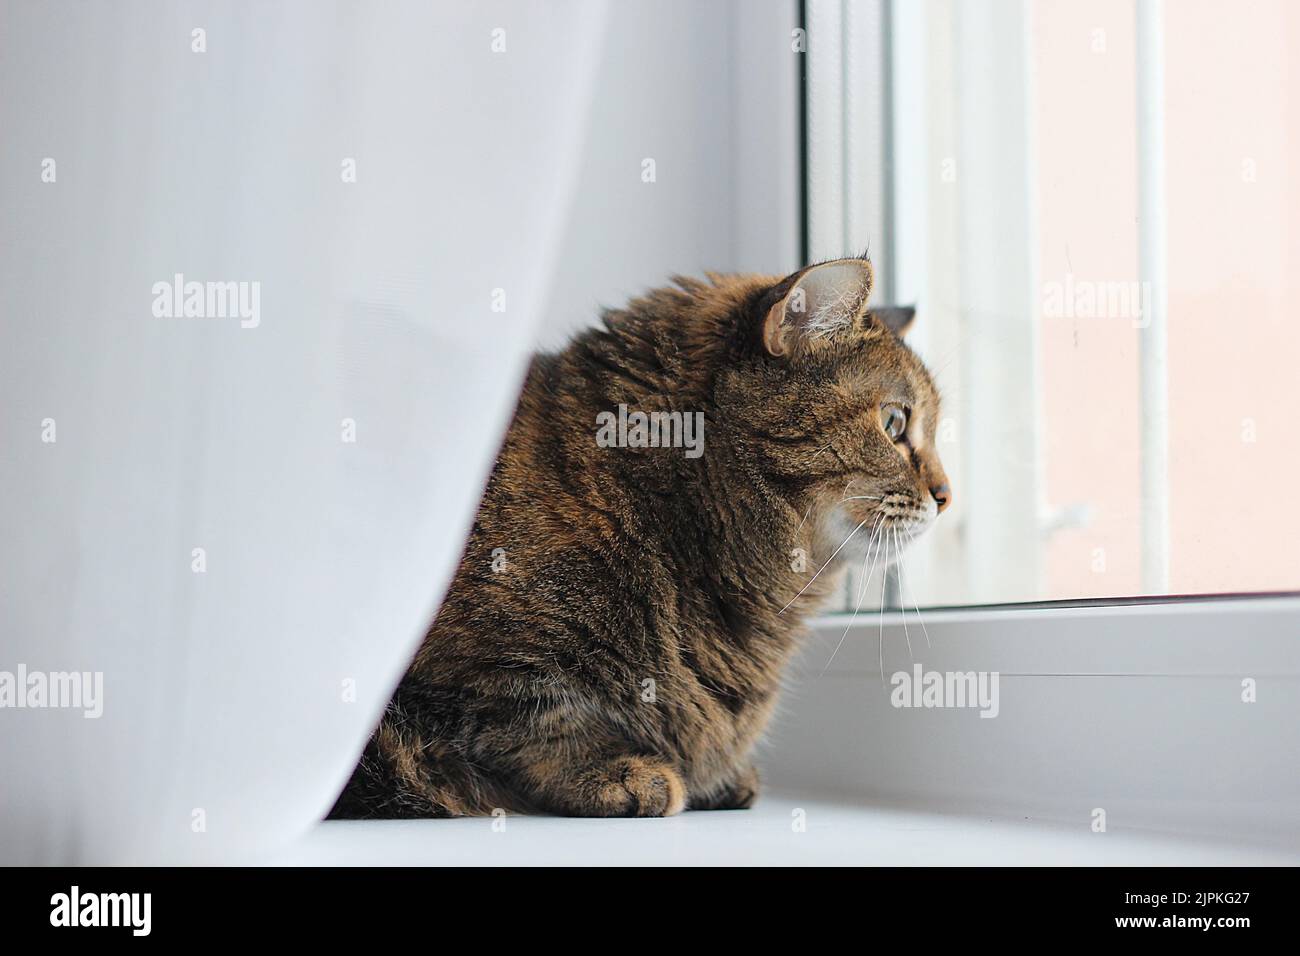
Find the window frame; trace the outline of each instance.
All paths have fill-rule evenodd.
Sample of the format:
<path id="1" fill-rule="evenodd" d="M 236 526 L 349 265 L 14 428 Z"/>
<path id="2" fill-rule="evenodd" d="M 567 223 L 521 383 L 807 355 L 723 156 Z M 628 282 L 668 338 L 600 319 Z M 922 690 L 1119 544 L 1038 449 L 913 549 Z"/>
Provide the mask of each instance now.
<path id="1" fill-rule="evenodd" d="M 1036 194 L 1028 0 L 971 0 L 959 3 L 898 3 L 893 0 L 802 0 L 808 45 L 804 78 L 804 215 L 808 262 L 871 251 L 877 274 L 874 301 L 915 304 L 921 316 L 908 341 L 933 362 L 934 344 L 960 340 L 960 361 L 947 368 L 963 398 L 953 424 L 966 435 L 987 409 L 1019 408 L 1023 394 L 1039 394 L 1040 354 L 1036 321 L 1042 289 L 1035 249 Z M 1169 441 L 1163 19 L 1162 0 L 1135 0 L 1139 278 L 1152 289 L 1150 322 L 1139 337 L 1140 519 L 1141 594 L 1080 598 L 1109 605 L 1149 598 L 1170 601 L 1190 596 L 1169 593 Z M 933 553 L 946 550 L 945 574 L 959 574 L 968 595 L 1043 594 L 1041 575 L 1048 515 L 1040 404 L 1031 402 L 1016 430 L 1015 447 L 1029 467 L 1005 469 L 999 443 L 953 443 L 939 449 L 961 499 L 957 521 L 938 522 L 927 544 L 908 553 L 906 576 L 933 580 Z M 944 198 L 922 117 L 940 108 L 964 178 L 991 185 Z M 926 63 L 937 19 L 946 38 L 975 38 L 939 53 L 947 72 L 938 80 L 961 90 L 961 102 L 946 107 L 927 92 L 936 71 Z M 1025 249 L 1025 256 L 1005 256 L 986 241 L 990 222 Z M 1075 600 L 1035 599 L 930 606 L 1071 606 Z M 860 593 L 857 568 L 846 574 L 842 610 L 851 614 Z M 905 604 L 894 567 L 884 578 L 886 608 Z M 961 311 L 924 299 L 932 289 L 953 290 Z M 952 263 L 949 276 L 926 275 L 936 261 Z M 953 245 L 953 255 L 934 255 L 934 243 Z M 980 335 L 962 334 L 973 317 L 980 322 Z M 881 591 L 873 585 L 863 606 L 878 602 Z"/>
<path id="2" fill-rule="evenodd" d="M 1110 830 L 1153 829 L 1300 848 L 1300 591 L 1248 593 L 1119 596 L 899 609 L 898 602 L 856 614 L 828 613 L 811 622 L 812 635 L 792 670 L 783 716 L 773 730 L 766 771 L 775 789 L 794 790 L 810 779 L 853 800 L 1056 822 L 1069 827 L 1093 827 L 1095 810 L 1107 810 Z M 918 212 L 928 204 L 923 177 L 897 175 L 898 171 L 929 168 L 915 119 L 926 9 L 952 17 L 957 30 L 983 32 L 984 48 L 955 66 L 973 96 L 990 107 L 954 122 L 1008 125 L 1008 82 L 1024 64 L 1014 25 L 1025 4 L 968 0 L 947 6 L 872 0 L 804 0 L 808 37 L 806 187 L 810 258 L 851 253 L 852 228 L 870 229 L 873 256 L 883 260 L 881 296 L 913 302 L 925 284 L 924 257 L 911 254 L 933 240 Z M 917 662 L 928 671 L 988 671 L 1003 675 L 1000 719 L 983 720 L 968 710 L 911 711 L 892 708 L 884 678 Z M 833 124 L 826 103 L 842 111 L 844 93 L 821 100 L 853 43 L 869 27 L 884 37 L 880 79 L 853 102 L 854 130 Z M 1143 236 L 1143 278 L 1163 285 L 1160 146 L 1150 129 L 1139 134 L 1139 165 L 1148 164 L 1141 190 L 1154 224 Z M 846 143 L 880 145 L 883 194 L 871 201 L 844 190 Z M 1144 586 L 1167 560 L 1167 515 L 1143 529 L 1144 542 L 1166 542 L 1145 568 Z M 1159 401 L 1164 356 L 1154 351 L 1142 360 L 1145 402 Z M 1139 50 L 1152 51 L 1160 4 L 1139 0 Z M 1144 125 L 1157 121 L 1162 92 L 1149 76 L 1140 82 Z M 986 195 L 950 210 L 956 222 L 979 222 Z M 1028 273 L 1009 277 L 1033 309 L 1038 286 L 1030 265 Z M 1017 163 L 1014 118 L 1009 136 L 997 137 L 1004 162 Z M 1145 498 L 1166 466 L 1159 457 L 1142 475 Z M 817 215 L 814 206 L 836 200 L 847 210 L 842 219 Z M 1143 450 L 1165 441 L 1162 427 L 1143 435 Z M 1033 213 L 1031 188 L 1017 214 L 1023 227 Z M 819 66 L 816 50 L 838 40 L 840 46 Z M 1246 680 L 1259 694 L 1254 703 L 1244 700 Z M 922 320 L 917 335 L 943 334 Z M 907 575 L 924 572 L 909 555 Z M 1163 334 L 1147 345 L 1164 349 Z"/>

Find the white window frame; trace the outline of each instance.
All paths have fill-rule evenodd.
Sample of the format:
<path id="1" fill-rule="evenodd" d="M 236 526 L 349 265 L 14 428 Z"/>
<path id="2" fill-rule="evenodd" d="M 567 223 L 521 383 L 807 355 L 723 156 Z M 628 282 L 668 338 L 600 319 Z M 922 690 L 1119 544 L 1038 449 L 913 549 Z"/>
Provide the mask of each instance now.
<path id="1" fill-rule="evenodd" d="M 877 266 L 876 302 L 916 303 L 923 318 L 909 339 L 925 357 L 941 342 L 962 342 L 958 387 L 965 398 L 955 424 L 965 434 L 976 421 L 1005 421 L 1015 440 L 944 448 L 945 463 L 961 492 L 961 518 L 941 524 L 934 542 L 909 557 L 919 580 L 929 576 L 934 551 L 961 552 L 961 566 L 943 565 L 967 593 L 1038 596 L 1040 582 L 1030 577 L 1041 565 L 1043 539 L 1063 516 L 1049 514 L 1042 477 L 1039 409 L 1019 402 L 1021 395 L 1037 393 L 1038 351 L 1035 316 L 1041 289 L 1034 253 L 1036 217 L 1027 0 L 974 0 L 964 3 L 896 3 L 891 0 L 806 0 L 804 7 L 809 43 L 805 93 L 807 229 L 809 261 L 857 254 L 870 247 Z M 1141 0 L 1136 4 L 1140 279 L 1151 291 L 1149 323 L 1140 337 L 1141 557 L 1143 594 L 1168 594 L 1169 569 L 1166 221 L 1164 173 L 1163 0 Z M 960 101 L 945 115 L 956 156 L 931 156 L 922 117 L 947 105 L 929 92 L 936 81 L 955 88 Z M 941 163 L 959 164 L 962 180 L 988 184 L 989 188 L 957 190 L 951 202 L 934 185 Z M 925 276 L 928 244 L 957 236 L 948 275 Z M 964 38 L 943 57 L 926 57 L 927 23 L 944 22 L 948 36 Z M 929 288 L 951 289 L 960 315 L 945 301 L 924 300 Z M 1015 446 L 1024 467 L 1008 469 L 1002 445 Z M 928 75 L 930 60 L 946 61 L 953 74 Z M 886 603 L 901 604 L 896 579 L 891 579 Z M 844 599 L 861 592 L 850 573 Z M 978 549 L 958 547 L 958 539 L 982 542 Z M 991 223 L 995 223 L 999 243 L 987 242 Z M 1007 256 L 1006 247 L 1025 249 L 1026 256 Z M 980 335 L 962 334 L 978 320 Z"/>
<path id="2" fill-rule="evenodd" d="M 952 59 L 961 105 L 949 118 L 958 157 L 930 157 L 918 117 L 937 103 L 927 96 L 926 58 L 920 52 L 926 5 L 882 0 L 808 0 L 807 171 L 809 257 L 813 261 L 871 251 L 878 270 L 874 301 L 916 304 L 921 317 L 909 339 L 924 357 L 940 343 L 961 343 L 961 405 L 955 423 L 960 434 L 970 432 L 976 419 L 1005 422 L 1025 460 L 1025 467 L 1008 470 L 1001 442 L 944 447 L 945 465 L 962 497 L 961 521 L 941 521 L 930 541 L 909 556 L 909 570 L 921 580 L 929 576 L 931 555 L 940 550 L 960 557 L 960 567 L 945 561 L 944 574 L 962 576 L 962 592 L 1038 595 L 1037 581 L 1027 580 L 1025 569 L 1039 569 L 1044 515 L 1036 408 L 1022 404 L 1020 396 L 1036 393 L 1037 342 L 1033 318 L 1038 302 L 1036 261 L 1004 255 L 1002 245 L 981 241 L 993 223 L 1012 247 L 1030 249 L 1036 213 L 1029 148 L 1028 49 L 1019 3 L 935 5 L 930 14 L 950 16 L 953 35 L 979 35 L 980 42 L 958 46 Z M 992 184 L 987 190 L 959 190 L 952 202 L 930 186 L 944 162 L 960 162 L 962 177 Z M 922 276 L 928 242 L 956 235 L 963 254 L 937 258 L 952 263 L 951 275 Z M 925 288 L 960 289 L 961 315 L 944 302 L 925 302 Z M 888 604 L 902 604 L 895 578 L 886 584 Z M 962 335 L 962 327 L 977 317 L 982 335 Z M 861 593 L 853 573 L 847 576 L 845 597 Z M 966 143 L 994 144 L 995 149 L 962 149 Z M 959 545 L 961 540 L 982 542 L 980 551 Z M 1008 416 L 1008 410 L 1023 410 L 1023 421 Z"/>
<path id="3" fill-rule="evenodd" d="M 773 730 L 766 770 L 774 787 L 792 789 L 813 780 L 852 799 L 1058 823 L 1095 832 L 1096 810 L 1105 810 L 1108 829 L 1157 829 L 1300 849 L 1300 594 L 1111 599 L 908 611 L 886 610 L 821 617 L 788 686 L 786 715 Z M 894 3 L 889 0 L 805 0 L 809 53 L 806 92 L 809 257 L 856 254 L 870 241 L 873 259 L 883 260 L 881 296 L 910 302 L 936 279 L 917 272 L 930 257 L 916 254 L 948 233 L 967 236 L 954 279 L 1003 336 L 994 355 L 973 341 L 964 357 L 966 404 L 982 408 L 1033 387 L 1032 378 L 1007 380 L 1006 348 L 1026 356 L 1024 375 L 1035 375 L 1034 322 L 998 322 L 1036 306 L 1035 263 L 1009 263 L 979 238 L 995 220 L 1000 234 L 1031 229 L 1034 219 L 1030 142 L 1024 0 Z M 1143 338 L 1141 402 L 1157 414 L 1165 409 L 1164 232 L 1161 8 L 1158 0 L 1139 0 L 1137 5 L 1141 278 L 1153 289 L 1152 333 Z M 951 119 L 959 149 L 964 130 L 996 128 L 997 155 L 965 155 L 960 175 L 1003 184 L 945 205 L 926 194 L 935 178 L 901 173 L 934 169 L 914 120 L 928 105 L 920 44 L 934 40 L 922 27 L 925 16 L 949 17 L 952 34 L 966 39 L 952 60 L 964 101 Z M 1008 479 L 973 446 L 954 463 L 968 507 L 966 535 L 990 535 L 1007 560 L 1038 562 L 1042 508 L 1013 508 L 992 481 Z M 891 707 L 889 677 L 916 664 L 928 671 L 997 672 L 1000 676 L 1000 716 L 986 721 L 973 710 L 917 710 Z M 1166 589 L 1168 563 L 1164 413 L 1143 434 L 1143 585 L 1154 594 Z M 919 302 L 918 345 L 923 354 L 948 321 L 935 303 Z M 1018 477 L 1017 500 L 1041 502 L 1041 480 L 1033 470 Z M 862 156 L 887 156 L 880 175 L 850 182 Z M 968 560 L 964 569 L 977 582 L 998 571 Z M 989 220 L 988 196 L 1018 196 Z M 880 76 L 849 84 L 870 61 L 880 64 Z M 908 574 L 925 573 L 909 558 Z"/>

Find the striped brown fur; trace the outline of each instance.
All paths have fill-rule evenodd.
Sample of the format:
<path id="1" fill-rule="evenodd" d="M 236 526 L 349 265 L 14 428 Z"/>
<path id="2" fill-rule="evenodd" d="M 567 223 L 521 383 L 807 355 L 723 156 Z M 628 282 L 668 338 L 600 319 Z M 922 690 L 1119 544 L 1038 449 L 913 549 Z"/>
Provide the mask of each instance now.
<path id="1" fill-rule="evenodd" d="M 709 275 L 707 280 L 680 279 L 603 316 L 603 327 L 581 334 L 562 352 L 535 357 L 479 509 L 462 561 L 439 612 L 332 816 L 413 817 L 489 814 L 494 810 L 598 816 L 664 815 L 690 809 L 748 807 L 759 791 L 751 754 L 773 711 L 781 676 L 810 616 L 832 591 L 847 558 L 861 560 L 876 523 L 918 533 L 949 496 L 934 445 L 939 399 L 927 371 L 901 339 L 909 314 L 869 310 L 870 267 L 864 260 L 840 260 L 781 277 Z M 634 410 L 704 413 L 703 455 L 691 459 L 682 448 L 599 447 L 596 416 L 622 405 Z M 895 443 L 882 430 L 882 405 L 903 403 L 910 411 L 909 435 Z M 821 575 L 812 576 L 858 523 L 861 529 Z"/>

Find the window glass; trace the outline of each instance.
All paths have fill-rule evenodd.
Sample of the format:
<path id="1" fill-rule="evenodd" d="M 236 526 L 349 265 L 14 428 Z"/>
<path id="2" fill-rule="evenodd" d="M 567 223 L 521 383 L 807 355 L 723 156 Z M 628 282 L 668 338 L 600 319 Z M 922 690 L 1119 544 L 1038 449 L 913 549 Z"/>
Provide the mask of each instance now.
<path id="1" fill-rule="evenodd" d="M 1148 20 L 1132 2 L 933 3 L 894 5 L 891 139 L 887 140 L 894 218 L 885 273 L 898 276 L 892 296 L 919 304 L 915 345 L 931 364 L 947 398 L 939 445 L 956 497 L 927 540 L 914 545 L 884 596 L 908 607 L 1101 597 L 1294 590 L 1300 586 L 1300 511 L 1287 494 L 1300 468 L 1300 325 L 1293 306 L 1300 287 L 1300 110 L 1290 65 L 1300 61 L 1300 5 L 1280 0 L 1251 0 L 1231 6 L 1209 0 L 1163 3 Z M 879 605 L 878 581 L 863 606 Z M 1153 395 L 1143 381 L 1166 381 Z"/>

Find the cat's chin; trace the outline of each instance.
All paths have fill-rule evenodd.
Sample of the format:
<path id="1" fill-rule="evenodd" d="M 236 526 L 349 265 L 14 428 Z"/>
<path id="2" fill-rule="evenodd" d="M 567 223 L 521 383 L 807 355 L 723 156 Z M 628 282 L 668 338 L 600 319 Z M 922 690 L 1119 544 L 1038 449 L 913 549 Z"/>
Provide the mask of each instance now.
<path id="1" fill-rule="evenodd" d="M 921 537 L 931 528 L 937 515 L 937 509 L 931 509 L 931 513 L 923 513 L 912 516 L 889 516 L 879 523 L 874 516 L 865 519 L 843 512 L 836 514 L 825 536 L 829 551 L 837 551 L 834 560 L 838 563 L 862 563 L 868 561 L 872 564 L 887 567 L 893 564 Z"/>

